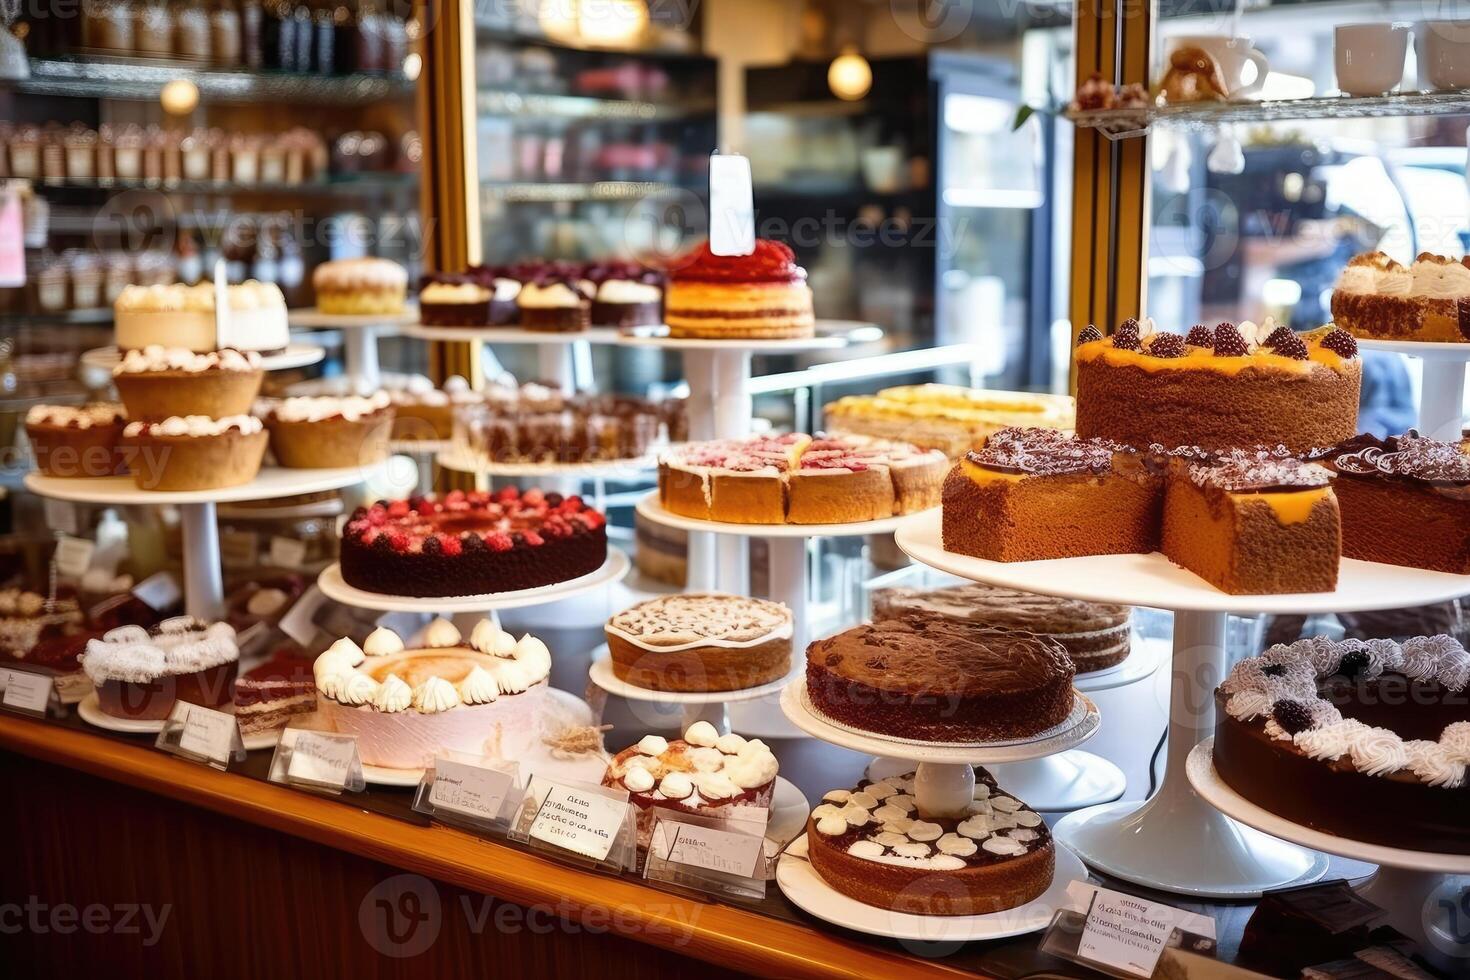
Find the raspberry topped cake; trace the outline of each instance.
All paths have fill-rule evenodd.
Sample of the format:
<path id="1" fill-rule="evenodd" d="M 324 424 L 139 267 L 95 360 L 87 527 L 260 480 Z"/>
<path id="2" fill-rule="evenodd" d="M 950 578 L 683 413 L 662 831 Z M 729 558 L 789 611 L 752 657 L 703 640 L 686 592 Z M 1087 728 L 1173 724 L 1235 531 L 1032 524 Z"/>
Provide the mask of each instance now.
<path id="1" fill-rule="evenodd" d="M 989 772 L 976 767 L 973 799 L 957 803 L 949 813 L 924 814 L 917 805 L 915 773 L 863 781 L 851 790 L 831 790 L 809 816 L 806 835 L 809 861 L 828 885 L 847 896 L 876 907 L 923 915 L 980 915 L 1022 906 L 1048 890 L 1055 871 L 1055 852 L 1050 832 L 1039 814 L 999 787 Z"/>
<path id="2" fill-rule="evenodd" d="M 601 785 L 625 789 L 636 809 L 639 847 L 646 848 L 651 838 L 656 808 L 705 816 L 739 819 L 742 810 L 771 807 L 779 765 L 771 749 L 758 739 L 748 740 L 735 733 L 720 735 L 707 720 L 691 724 L 682 739 L 670 741 L 659 735 L 645 735 L 638 743 L 618 753 L 609 764 Z M 764 823 L 767 814 L 749 814 Z"/>
<path id="3" fill-rule="evenodd" d="M 1335 324 L 1359 337 L 1401 341 L 1470 342 L 1470 259 L 1456 260 L 1429 253 L 1420 254 L 1408 269 L 1380 251 L 1356 256 L 1345 267 L 1336 284 L 1331 303 Z"/>
<path id="4" fill-rule="evenodd" d="M 492 493 L 452 491 L 441 499 L 431 496 L 379 502 L 354 512 L 344 528 L 340 554 L 342 578 L 350 585 L 371 592 L 422 597 L 476 595 L 539 587 L 573 579 L 597 570 L 607 558 L 606 518 L 578 497 L 510 487 Z"/>
<path id="5" fill-rule="evenodd" d="M 1443 635 L 1395 641 L 1381 639 L 1333 641 L 1320 636 L 1270 648 L 1264 654 L 1238 662 L 1214 694 L 1217 708 L 1213 760 L 1220 778 L 1242 796 L 1285 819 L 1352 840 L 1430 852 L 1470 854 L 1470 787 L 1465 774 L 1470 762 L 1470 706 L 1465 695 L 1470 682 L 1470 655 L 1456 639 Z"/>
<path id="6" fill-rule="evenodd" d="M 951 621 L 912 616 L 864 624 L 815 642 L 807 649 L 806 696 L 819 714 L 846 726 L 890 736 L 924 741 L 969 743 L 1029 738 L 1063 723 L 1072 711 L 1074 666 L 1059 642 L 1019 631 L 989 629 Z"/>
<path id="7" fill-rule="evenodd" d="M 1348 332 L 1326 328 L 1299 335 L 1268 320 L 1263 325 L 1222 323 L 1212 328 L 1199 324 L 1184 335 L 1154 331 L 1152 322 L 1127 321 L 1109 338 L 1090 325 L 1081 332 L 1077 349 L 1077 435 L 1109 439 L 1135 448 L 1197 446 L 1209 450 L 1280 444 L 1297 453 L 1340 442 L 1355 433 L 1362 371 L 1356 343 Z"/>
<path id="8" fill-rule="evenodd" d="M 1317 456 L 1335 472 L 1334 489 L 1342 513 L 1343 554 L 1350 558 L 1470 575 L 1470 459 L 1456 443 L 1426 439 L 1413 433 L 1382 439 L 1364 433 Z"/>
<path id="9" fill-rule="evenodd" d="M 665 320 L 673 337 L 707 339 L 777 339 L 811 337 L 814 331 L 812 297 L 805 270 L 796 263 L 793 251 L 785 244 L 763 239 L 756 242 L 753 254 L 741 256 L 715 256 L 706 241 L 671 272 L 665 302 Z"/>

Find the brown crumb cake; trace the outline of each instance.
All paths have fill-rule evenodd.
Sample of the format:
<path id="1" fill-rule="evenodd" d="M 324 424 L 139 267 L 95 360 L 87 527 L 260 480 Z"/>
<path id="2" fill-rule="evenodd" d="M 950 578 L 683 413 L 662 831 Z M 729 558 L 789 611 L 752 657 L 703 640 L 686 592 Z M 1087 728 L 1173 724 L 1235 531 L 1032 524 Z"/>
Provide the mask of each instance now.
<path id="1" fill-rule="evenodd" d="M 974 742 L 1025 739 L 1060 725 L 1072 711 L 1074 667 L 1060 643 L 1033 634 L 916 617 L 865 624 L 813 643 L 808 649 L 807 695 L 816 711 L 838 723 L 883 735 L 927 741 Z"/>
<path id="2" fill-rule="evenodd" d="M 1038 897 L 1050 886 L 1055 870 L 1055 851 L 1051 835 L 1039 814 L 997 786 L 989 771 L 976 767 L 973 800 L 962 814 L 929 816 L 919 812 L 915 796 L 915 773 L 861 782 L 855 789 L 830 791 L 809 816 L 807 826 L 808 857 L 814 869 L 834 889 L 865 904 L 909 913 L 939 915 L 978 915 L 1018 907 Z"/>

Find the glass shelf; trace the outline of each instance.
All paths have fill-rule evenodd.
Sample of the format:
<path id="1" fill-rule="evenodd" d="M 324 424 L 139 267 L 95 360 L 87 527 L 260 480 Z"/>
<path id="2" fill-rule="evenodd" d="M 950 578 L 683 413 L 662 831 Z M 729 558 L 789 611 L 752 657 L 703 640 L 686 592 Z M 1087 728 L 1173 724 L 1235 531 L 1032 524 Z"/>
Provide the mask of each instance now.
<path id="1" fill-rule="evenodd" d="M 568 95 L 521 93 L 497 89 L 481 89 L 477 97 L 479 112 L 489 115 L 525 116 L 536 118 L 595 119 L 614 121 L 654 121 L 683 119 L 691 116 L 713 114 L 716 105 L 712 99 L 669 103 Z"/>
<path id="2" fill-rule="evenodd" d="M 34 188 L 45 194 L 100 192 L 114 194 L 130 190 L 154 191 L 163 194 L 199 194 L 229 196 L 251 195 L 290 195 L 344 198 L 381 196 L 398 192 L 417 191 L 418 174 L 397 172 L 339 176 L 326 180 L 310 180 L 291 183 L 277 182 L 238 183 L 226 181 L 201 181 L 183 180 L 170 183 L 135 180 L 115 180 L 107 184 L 97 182 L 68 179 L 60 182 L 31 181 Z"/>
<path id="3" fill-rule="evenodd" d="M 140 101 L 156 100 L 164 83 L 185 78 L 198 86 L 201 101 L 219 103 L 289 102 L 334 105 L 360 105 L 414 92 L 414 83 L 401 76 L 361 75 L 336 76 L 200 69 L 164 64 L 89 60 L 31 59 L 31 78 L 0 83 L 23 94 Z"/>
<path id="4" fill-rule="evenodd" d="M 1096 129 L 1109 139 L 1123 139 L 1145 135 L 1153 125 L 1160 124 L 1177 128 L 1203 130 L 1225 124 L 1324 119 L 1339 119 L 1431 115 L 1470 115 L 1470 91 L 1437 93 L 1409 93 L 1372 97 L 1329 96 L 1277 101 L 1209 102 L 1136 109 L 1117 109 L 1062 113 L 1078 127 Z"/>
<path id="5" fill-rule="evenodd" d="M 521 203 L 539 203 L 633 200 L 670 190 L 674 185 L 656 181 L 597 181 L 588 183 L 486 182 L 481 183 L 483 199 L 488 202 Z"/>

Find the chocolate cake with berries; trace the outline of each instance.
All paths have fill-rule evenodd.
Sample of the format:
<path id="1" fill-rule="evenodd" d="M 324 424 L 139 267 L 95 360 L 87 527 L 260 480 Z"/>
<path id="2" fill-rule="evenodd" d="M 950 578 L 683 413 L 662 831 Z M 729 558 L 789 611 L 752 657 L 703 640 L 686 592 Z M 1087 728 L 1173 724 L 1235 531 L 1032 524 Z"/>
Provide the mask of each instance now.
<path id="1" fill-rule="evenodd" d="M 1203 463 L 1174 460 L 1165 493 L 1161 548 L 1165 556 L 1229 594 L 1328 593 L 1336 588 L 1341 544 L 1338 504 L 1329 485 L 1333 475 L 1321 466 L 1294 459 L 1242 453 L 1229 458 Z"/>
<path id="2" fill-rule="evenodd" d="M 1404 640 L 1333 641 L 1321 636 L 1271 648 L 1261 655 L 1238 662 L 1217 690 L 1213 764 L 1221 779 L 1239 794 L 1272 813 L 1313 829 L 1357 841 L 1428 852 L 1470 854 L 1470 788 L 1465 771 L 1470 762 L 1470 705 L 1465 696 L 1470 680 L 1470 655 L 1453 637 L 1441 635 Z"/>
<path id="3" fill-rule="evenodd" d="M 1010 429 L 994 434 L 980 450 L 970 452 L 953 467 L 943 485 L 942 540 L 946 551 L 990 560 L 1006 562 L 1155 551 L 1158 545 L 1163 480 L 1134 454 L 1106 440 L 1076 438 L 1051 429 Z"/>
<path id="4" fill-rule="evenodd" d="M 1025 632 L 991 629 L 921 616 L 867 623 L 812 643 L 807 652 L 806 695 L 817 712 L 840 724 L 879 734 L 926 741 L 967 743 L 1029 738 L 1063 723 L 1073 708 L 1074 667 L 1060 643 Z"/>
<path id="5" fill-rule="evenodd" d="M 707 242 L 685 257 L 671 273 L 665 297 L 665 319 L 672 337 L 703 339 L 783 339 L 809 337 L 814 333 L 813 301 L 805 270 L 796 263 L 793 251 L 783 243 L 758 239 L 751 255 L 723 256 L 714 254 Z"/>
<path id="6" fill-rule="evenodd" d="M 989 771 L 976 767 L 972 800 L 958 802 L 951 812 L 932 814 L 921 812 L 916 801 L 916 773 L 862 781 L 852 790 L 831 790 L 808 817 L 806 836 L 808 857 L 814 869 L 834 890 L 869 905 L 909 913 L 929 915 L 980 915 L 1018 907 L 1038 898 L 1051 885 L 1055 870 L 1055 849 L 1049 830 L 1038 813 L 999 787 Z"/>
<path id="7" fill-rule="evenodd" d="M 1470 575 L 1470 459 L 1456 443 L 1425 439 L 1412 432 L 1383 440 L 1368 434 L 1362 434 L 1318 456 L 1338 475 L 1333 486 L 1342 512 L 1343 554 L 1356 559 Z"/>
<path id="8" fill-rule="evenodd" d="M 1280 444 L 1297 453 L 1340 442 L 1355 434 L 1362 372 L 1355 339 L 1344 331 L 1325 328 L 1301 335 L 1267 320 L 1263 325 L 1222 323 L 1215 327 L 1195 326 L 1187 336 L 1152 331 L 1152 322 L 1127 321 L 1109 338 L 1090 325 L 1081 332 L 1077 350 L 1077 435 L 1109 439 L 1135 448 L 1196 446 L 1211 450 Z"/>
<path id="9" fill-rule="evenodd" d="M 566 581 L 596 571 L 607 558 L 606 517 L 576 497 L 508 487 L 494 493 L 453 491 L 441 499 L 430 496 L 381 502 L 356 510 L 344 528 L 340 556 L 342 577 L 347 584 L 370 592 L 423 597 L 475 595 L 534 588 Z"/>

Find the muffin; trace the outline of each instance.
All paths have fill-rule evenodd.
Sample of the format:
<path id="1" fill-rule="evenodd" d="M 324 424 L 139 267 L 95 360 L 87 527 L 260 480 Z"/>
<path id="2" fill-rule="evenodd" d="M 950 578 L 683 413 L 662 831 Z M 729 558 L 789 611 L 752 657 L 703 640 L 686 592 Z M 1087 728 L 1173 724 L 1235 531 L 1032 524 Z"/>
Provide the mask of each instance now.
<path id="1" fill-rule="evenodd" d="M 136 421 L 128 424 L 123 433 L 124 450 L 129 452 L 130 470 L 139 489 L 154 491 L 190 491 L 219 489 L 249 483 L 258 474 L 268 442 L 268 436 L 260 420 L 252 416 L 238 415 L 216 419 L 198 415 L 184 417 L 171 417 L 158 422 Z"/>
<path id="2" fill-rule="evenodd" d="M 37 467 L 46 476 L 66 478 L 110 476 L 126 472 L 125 457 L 120 443 L 127 421 L 121 405 L 110 403 L 97 403 L 78 407 L 37 405 L 28 410 L 25 426 Z"/>
<path id="3" fill-rule="evenodd" d="M 264 374 L 259 354 L 229 349 L 198 355 L 185 349 L 151 346 L 141 350 L 128 351 L 114 370 L 114 382 L 131 420 L 156 421 L 177 416 L 199 416 L 218 418 L 248 414 L 260 389 Z"/>

